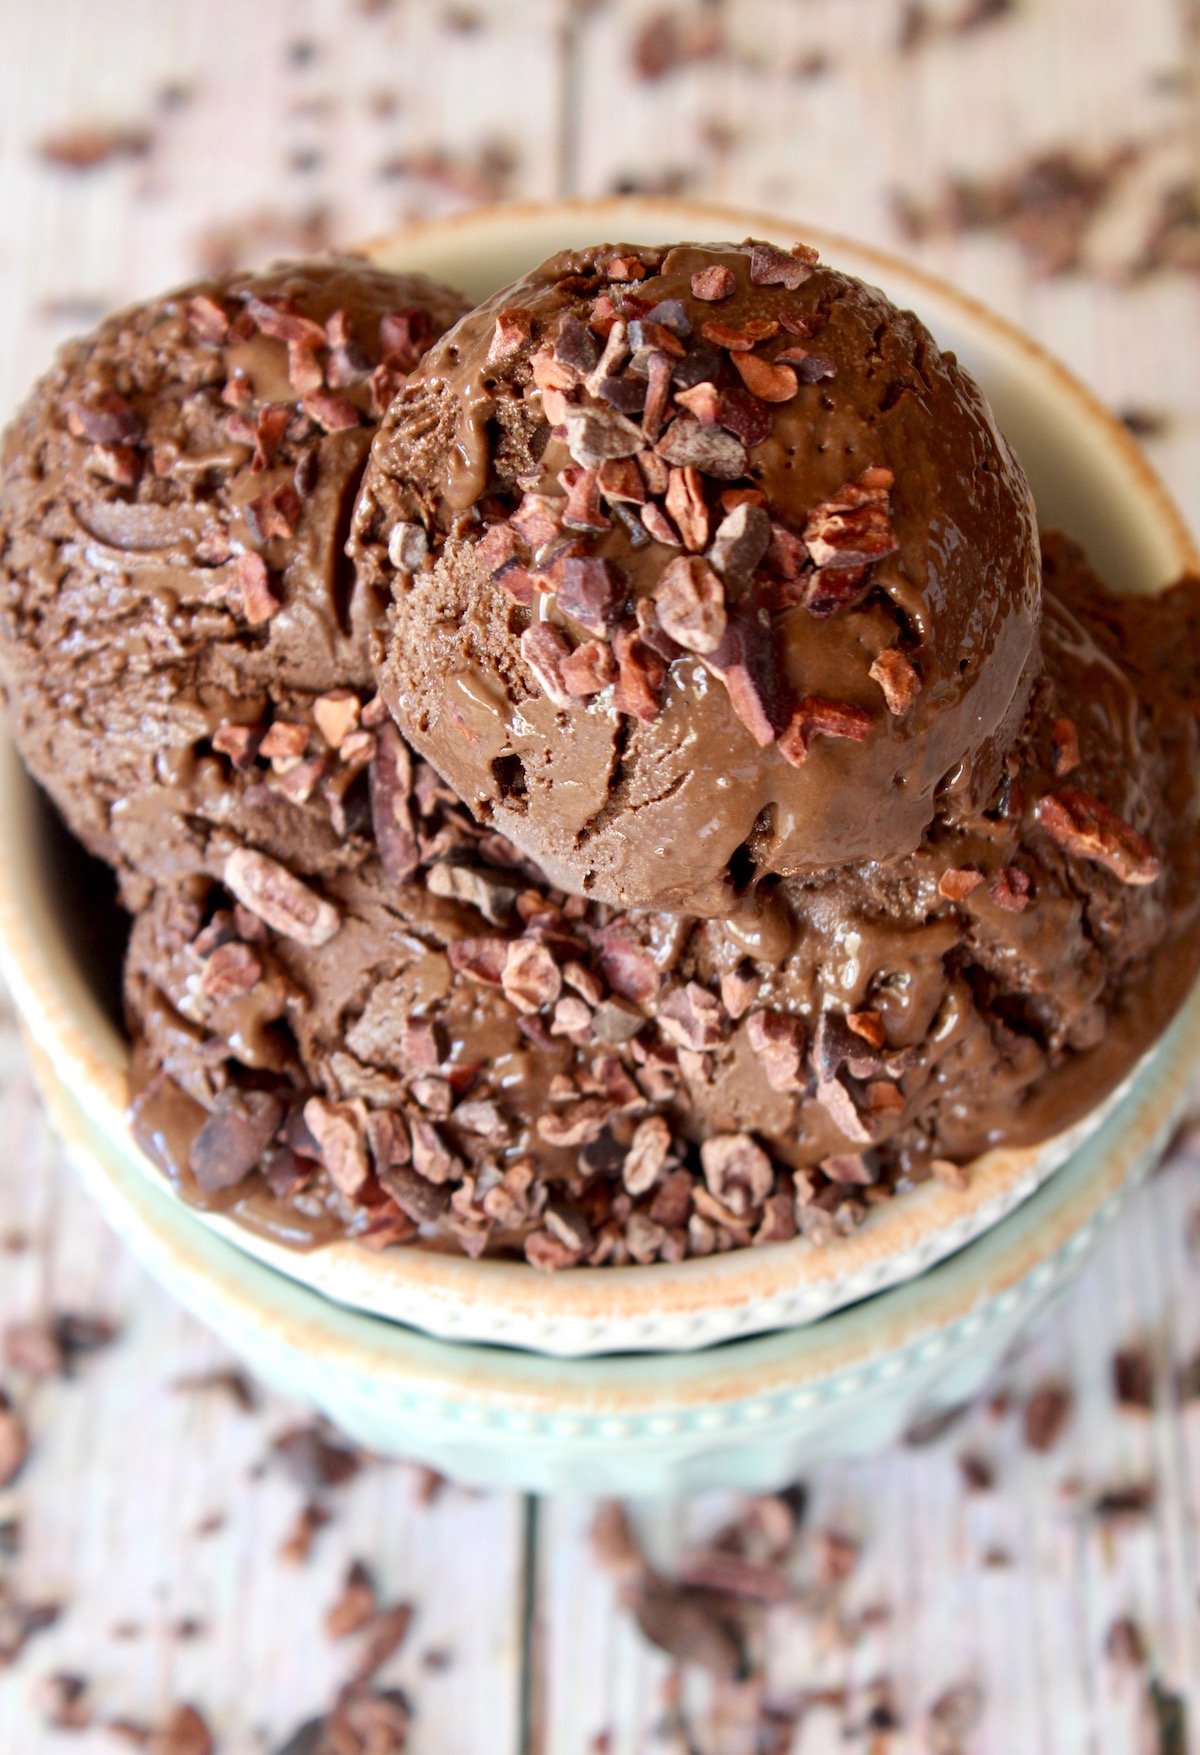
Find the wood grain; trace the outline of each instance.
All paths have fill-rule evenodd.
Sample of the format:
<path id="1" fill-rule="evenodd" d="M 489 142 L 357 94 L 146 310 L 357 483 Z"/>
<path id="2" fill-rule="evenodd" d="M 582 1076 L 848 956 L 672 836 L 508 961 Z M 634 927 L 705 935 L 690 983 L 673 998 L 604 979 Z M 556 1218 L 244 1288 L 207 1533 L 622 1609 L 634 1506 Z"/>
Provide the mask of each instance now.
<path id="1" fill-rule="evenodd" d="M 0 116 L 0 409 L 10 409 L 56 342 L 99 310 L 180 279 L 221 258 L 255 260 L 312 242 L 346 242 L 495 193 L 601 192 L 620 186 L 680 187 L 904 248 L 894 192 L 928 197 L 950 175 L 996 176 L 1064 143 L 1096 156 L 1129 141 L 1143 156 L 1088 238 L 1084 273 L 1037 280 L 1011 242 L 991 232 L 929 238 L 920 259 L 1029 327 L 1116 406 L 1163 417 L 1150 450 L 1193 522 L 1200 522 L 1200 307 L 1194 278 L 1126 272 L 1165 184 L 1200 177 L 1200 25 L 1194 0 L 1021 0 L 1011 17 L 967 36 L 948 31 L 899 56 L 900 0 L 744 0 L 714 8 L 680 0 L 682 24 L 720 19 L 725 51 L 646 82 L 633 77 L 632 47 L 658 0 L 469 0 L 463 5 L 284 0 L 163 7 L 140 0 L 9 0 Z M 102 1711 L 152 1718 L 180 1695 L 196 1698 L 220 1732 L 223 1755 L 275 1749 L 296 1720 L 328 1699 L 348 1660 L 319 1625 L 351 1556 L 370 1557 L 386 1593 L 420 1601 L 420 1620 L 398 1672 L 419 1705 L 415 1746 L 429 1755 L 626 1755 L 653 1747 L 668 1667 L 620 1616 L 587 1551 L 588 1506 L 547 1503 L 536 1512 L 536 1614 L 526 1618 L 527 1509 L 516 1498 L 449 1494 L 422 1508 L 409 1470 L 375 1466 L 334 1498 L 336 1517 L 301 1570 L 277 1558 L 301 1494 L 275 1470 L 259 1473 L 271 1436 L 302 1414 L 270 1397 L 248 1415 L 220 1395 L 179 1394 L 176 1379 L 228 1363 L 200 1328 L 146 1282 L 82 1201 L 36 1107 L 11 1020 L 0 1031 L 0 1326 L 63 1307 L 115 1315 L 126 1337 L 67 1384 L 14 1385 L 36 1434 L 34 1462 L 0 1505 L 26 1526 L 16 1585 L 70 1603 L 61 1623 L 0 1679 L 0 1751 L 23 1755 L 110 1744 L 46 1732 L 30 1699 L 36 1677 L 61 1667 L 92 1675 Z M 1104 1658 L 1110 1622 L 1131 1614 L 1143 1630 L 1152 1672 L 1184 1695 L 1200 1724 L 1200 1402 L 1182 1405 L 1171 1386 L 1200 1345 L 1200 1297 L 1187 1235 L 1200 1197 L 1200 1155 L 1190 1150 L 1154 1181 L 1054 1320 L 1006 1374 L 1017 1412 L 977 1411 L 938 1444 L 820 1471 L 811 1482 L 811 1528 L 848 1530 L 864 1544 L 847 1603 L 888 1612 L 853 1645 L 787 1614 L 772 1638 L 771 1686 L 844 1692 L 844 1704 L 811 1713 L 795 1746 L 806 1755 L 843 1750 L 873 1682 L 889 1680 L 905 1726 L 887 1755 L 926 1749 L 925 1714 L 946 1686 L 977 1681 L 986 1705 L 969 1747 L 981 1755 L 1141 1755 L 1146 1681 Z M 45 163 L 46 138 L 91 122 L 149 131 L 151 151 L 81 173 Z M 1039 1457 L 1021 1442 L 1020 1400 L 1048 1377 L 1074 1385 L 1075 1414 L 1060 1447 Z M 1152 1414 L 1113 1412 L 1110 1355 L 1135 1339 L 1151 1347 L 1160 1389 Z M 663 1563 L 724 1513 L 715 1501 L 640 1510 L 647 1540 Z M 1084 1510 L 1106 1486 L 1148 1478 L 1157 1486 L 1152 1514 L 1115 1534 Z M 697 1747 L 740 1751 L 745 1736 L 708 1720 L 695 1700 Z M 995 1468 L 995 1489 L 969 1494 L 957 1460 L 970 1449 Z M 444 1672 L 421 1667 L 430 1647 L 453 1654 Z M 206 1627 L 191 1640 L 170 1631 L 185 1616 Z M 949 19 L 958 0 L 929 0 L 928 14 Z"/>

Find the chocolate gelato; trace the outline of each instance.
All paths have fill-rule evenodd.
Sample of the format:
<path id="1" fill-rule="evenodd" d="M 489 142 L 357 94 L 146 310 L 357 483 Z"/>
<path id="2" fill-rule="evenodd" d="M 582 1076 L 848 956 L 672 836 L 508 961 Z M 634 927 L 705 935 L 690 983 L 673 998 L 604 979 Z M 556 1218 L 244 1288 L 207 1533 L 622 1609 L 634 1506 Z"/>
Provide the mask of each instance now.
<path id="1" fill-rule="evenodd" d="M 975 385 L 915 318 L 863 283 L 818 264 L 811 250 L 747 246 L 603 247 L 559 255 L 473 312 L 435 345 L 380 424 L 357 508 L 351 546 L 364 590 L 393 600 L 381 646 L 380 687 L 404 732 L 477 814 L 513 840 L 565 889 L 613 903 L 728 915 L 754 883 L 914 852 L 944 790 L 978 803 L 990 795 L 1034 679 L 1039 580 L 1034 513 L 1025 480 Z"/>
<path id="2" fill-rule="evenodd" d="M 745 924 L 615 908 L 558 892 L 498 834 L 476 823 L 425 762 L 412 763 L 392 726 L 374 732 L 380 833 L 408 837 L 404 878 L 393 882 L 377 856 L 291 897 L 282 917 L 270 884 L 263 905 L 233 843 L 223 875 L 160 891 L 134 927 L 126 994 L 139 1053 L 138 1133 L 189 1194 L 291 1235 L 354 1234 L 379 1247 L 424 1233 L 475 1252 L 521 1248 L 537 1266 L 666 1259 L 803 1234 L 819 1241 L 856 1226 L 869 1206 L 929 1174 L 953 1178 L 987 1146 L 1042 1138 L 1084 1113 L 1115 1085 L 1159 1031 L 1195 973 L 1197 884 L 1193 654 L 1162 669 L 1153 657 L 1200 614 L 1200 589 L 1184 586 L 1153 602 L 1123 603 L 1105 593 L 1071 544 L 1049 539 L 1041 675 L 997 786 L 982 808 L 948 805 L 911 856 L 781 882 L 760 906 L 759 937 L 748 944 Z M 1126 671 L 1117 660 L 1123 643 L 1141 654 Z"/>
<path id="3" fill-rule="evenodd" d="M 1025 482 L 974 385 L 913 318 L 805 251 L 755 245 L 595 249 L 557 258 L 435 339 L 462 307 L 453 292 L 351 263 L 296 265 L 193 289 L 117 317 L 66 354 L 9 431 L 0 483 L 0 671 L 21 750 L 83 842 L 115 866 L 134 921 L 125 978 L 135 1133 L 186 1196 L 301 1244 L 333 1237 L 523 1254 L 537 1267 L 667 1260 L 804 1235 L 818 1243 L 857 1226 L 870 1206 L 933 1175 L 957 1182 L 981 1150 L 1043 1140 L 1098 1106 L 1159 1034 L 1195 977 L 1200 951 L 1196 766 L 1200 584 L 1133 601 L 1110 596 L 1066 538 L 1037 539 Z"/>
<path id="4" fill-rule="evenodd" d="M 358 261 L 332 260 L 200 284 L 108 318 L 93 336 L 69 346 L 23 407 L 7 436 L 0 468 L 0 676 L 21 754 L 85 845 L 119 867 L 132 903 L 144 894 L 143 876 L 180 877 L 198 866 L 212 825 L 219 823 L 308 870 L 335 870 L 345 857 L 344 765 L 334 759 L 356 727 L 347 723 L 342 691 L 368 683 L 367 624 L 342 550 L 374 423 L 432 339 L 463 312 L 460 296 L 421 277 L 389 275 Z M 304 744 L 289 726 L 320 696 L 328 696 L 317 739 Z"/>

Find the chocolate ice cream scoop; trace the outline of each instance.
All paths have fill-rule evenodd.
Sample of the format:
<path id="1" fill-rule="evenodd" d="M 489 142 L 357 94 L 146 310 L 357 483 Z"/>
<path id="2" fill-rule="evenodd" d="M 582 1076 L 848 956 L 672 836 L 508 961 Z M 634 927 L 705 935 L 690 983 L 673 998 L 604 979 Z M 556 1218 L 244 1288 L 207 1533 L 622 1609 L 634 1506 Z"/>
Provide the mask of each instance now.
<path id="1" fill-rule="evenodd" d="M 135 874 L 176 875 L 193 867 L 208 824 L 241 822 L 309 867 L 338 863 L 341 835 L 321 791 L 331 764 L 311 761 L 330 746 L 297 747 L 296 734 L 278 730 L 259 774 L 249 764 L 272 720 L 301 720 L 316 699 L 369 681 L 366 615 L 342 549 L 375 422 L 429 343 L 465 309 L 460 295 L 418 276 L 395 276 L 350 259 L 292 264 L 197 285 L 108 318 L 92 336 L 71 344 L 23 406 L 7 435 L 0 467 L 0 675 L 15 736 L 28 764 L 87 847 L 121 867 L 132 901 L 141 890 Z"/>
<path id="2" fill-rule="evenodd" d="M 612 902 L 719 914 L 759 880 L 912 853 L 946 783 L 976 801 L 988 795 L 1029 696 L 1040 592 L 1034 514 L 1025 480 L 973 382 L 916 319 L 858 280 L 819 265 L 810 249 L 748 245 L 605 246 L 557 256 L 471 314 L 431 350 L 379 427 L 355 515 L 351 546 L 363 591 L 393 599 L 380 644 L 380 688 L 403 729 L 480 818 L 502 830 L 567 890 Z"/>
<path id="3" fill-rule="evenodd" d="M 479 824 L 387 723 L 370 732 L 377 848 L 361 837 L 356 861 L 324 879 L 305 879 L 216 831 L 204 874 L 156 891 L 134 926 L 125 990 L 137 1049 L 135 1128 L 186 1192 L 290 1236 L 353 1234 L 376 1246 L 434 1235 L 472 1253 L 522 1251 L 539 1267 L 663 1260 L 804 1234 L 818 1241 L 854 1228 L 870 1205 L 931 1174 L 961 1179 L 965 1162 L 991 1145 L 1039 1142 L 1097 1106 L 1161 1030 L 1197 971 L 1196 651 L 1177 638 L 1200 614 L 1195 585 L 1136 603 L 1109 598 L 1072 545 L 1051 539 L 1039 680 L 992 796 L 942 808 L 914 854 L 781 881 L 771 898 L 771 949 L 748 955 L 745 926 L 568 898 L 493 831 Z M 1169 667 L 1153 656 L 1175 643 Z"/>

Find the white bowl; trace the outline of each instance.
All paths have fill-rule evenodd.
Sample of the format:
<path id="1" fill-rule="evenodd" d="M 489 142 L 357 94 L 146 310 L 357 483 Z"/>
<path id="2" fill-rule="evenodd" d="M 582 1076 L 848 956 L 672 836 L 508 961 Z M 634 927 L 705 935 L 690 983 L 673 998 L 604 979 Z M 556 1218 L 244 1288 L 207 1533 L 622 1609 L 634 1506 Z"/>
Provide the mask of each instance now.
<path id="1" fill-rule="evenodd" d="M 680 1263 L 539 1274 L 522 1262 L 469 1259 L 410 1247 L 375 1255 L 347 1241 L 302 1254 L 223 1217 L 207 1214 L 197 1221 L 249 1254 L 340 1302 L 457 1341 L 487 1341 L 564 1355 L 692 1348 L 810 1321 L 915 1277 L 996 1225 L 1041 1186 L 1112 1113 L 1124 1094 L 1147 1076 L 1144 1061 L 1107 1101 L 1065 1133 L 1034 1148 L 990 1151 L 971 1166 L 965 1190 L 930 1183 L 874 1209 L 855 1235 L 818 1248 L 803 1240 Z M 376 261 L 439 276 L 481 298 L 557 249 L 592 242 L 764 236 L 787 244 L 802 236 L 838 266 L 878 283 L 898 302 L 916 307 L 942 345 L 954 349 L 980 381 L 1030 477 L 1044 524 L 1061 526 L 1085 544 L 1114 588 L 1151 593 L 1198 562 L 1183 521 L 1128 434 L 1066 371 L 1011 326 L 934 279 L 880 253 L 777 218 L 688 202 L 633 198 L 502 207 L 418 227 L 370 247 Z M 136 1148 L 124 1117 L 127 1045 L 104 1011 L 73 948 L 53 885 L 46 882 L 44 837 L 38 833 L 36 796 L 11 747 L 0 748 L 0 961 L 27 1029 L 124 1166 L 157 1182 L 160 1174 Z M 1188 1016 L 1200 1012 L 1200 988 L 1187 1003 Z"/>

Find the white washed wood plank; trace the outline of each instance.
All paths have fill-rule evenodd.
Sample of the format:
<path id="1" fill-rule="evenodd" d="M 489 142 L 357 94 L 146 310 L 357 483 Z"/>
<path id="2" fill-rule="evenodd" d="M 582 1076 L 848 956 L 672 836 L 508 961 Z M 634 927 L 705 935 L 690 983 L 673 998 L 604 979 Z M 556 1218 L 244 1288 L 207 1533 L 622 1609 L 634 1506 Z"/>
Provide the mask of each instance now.
<path id="1" fill-rule="evenodd" d="M 450 1491 L 429 1511 L 416 1507 L 405 1470 L 373 1469 L 339 1497 L 338 1519 L 301 1575 L 277 1563 L 276 1550 L 300 1503 L 297 1489 L 276 1476 L 249 1481 L 272 1433 L 301 1412 L 275 1400 L 250 1420 L 215 1399 L 173 1396 L 166 1387 L 177 1375 L 224 1362 L 219 1349 L 140 1275 L 82 1200 L 36 1110 L 11 1028 L 0 1036 L 0 1130 L 6 1174 L 0 1184 L 0 1232 L 21 1229 L 37 1246 L 0 1260 L 0 1325 L 64 1302 L 125 1316 L 129 1338 L 70 1386 L 43 1386 L 27 1398 L 39 1448 L 26 1476 L 0 1506 L 22 1510 L 29 1530 L 17 1577 L 32 1590 L 70 1593 L 72 1612 L 0 1681 L 0 1748 L 27 1753 L 59 1744 L 33 1716 L 30 1680 L 58 1666 L 94 1675 L 102 1710 L 151 1717 L 180 1693 L 195 1696 L 237 1755 L 279 1739 L 303 1713 L 326 1703 L 348 1660 L 321 1637 L 320 1618 L 352 1554 L 370 1557 L 385 1593 L 411 1595 L 422 1608 L 398 1677 L 413 1686 L 423 1747 L 444 1751 L 515 1750 L 519 1718 L 524 1520 L 518 1497 L 473 1498 Z M 285 217 L 326 202 L 331 240 L 351 244 L 418 212 L 462 204 L 433 179 L 382 177 L 387 159 L 440 147 L 469 158 L 507 130 L 521 153 L 514 179 L 528 194 L 551 193 L 557 173 L 558 47 L 556 0 L 492 10 L 483 31 L 465 35 L 442 28 L 442 10 L 411 1 L 372 21 L 337 0 L 161 7 L 134 0 L 62 0 L 51 7 L 24 0 L 5 9 L 6 102 L 0 106 L 0 203 L 7 229 L 0 265 L 0 408 L 7 412 L 63 335 L 87 322 L 48 318 L 43 305 L 71 294 L 109 307 L 197 272 L 203 232 L 227 226 L 256 254 L 286 247 L 286 224 L 262 246 L 249 217 L 270 210 Z M 78 174 L 45 165 L 36 150 L 45 135 L 86 122 L 152 127 L 156 144 L 149 158 Z M 185 1613 L 210 1623 L 208 1636 L 180 1646 L 166 1630 Z M 418 1654 L 435 1646 L 454 1656 L 446 1673 L 421 1674 Z M 192 89 L 191 102 L 164 112 L 157 97 L 169 83 Z M 219 1534 L 197 1540 L 194 1528 L 215 1509 L 228 1518 Z M 114 1643 L 109 1630 L 125 1619 L 145 1629 L 139 1639 Z M 311 39 L 317 52 L 301 67 L 286 45 Z M 289 168 L 302 147 L 321 154 L 314 171 Z M 379 92 L 395 96 L 395 113 L 380 115 Z"/>
<path id="2" fill-rule="evenodd" d="M 693 192 L 751 207 L 762 206 L 912 255 L 1023 324 L 1093 385 L 1110 406 L 1160 409 L 1172 417 L 1169 430 L 1151 444 L 1152 455 L 1194 521 L 1200 522 L 1200 309 L 1192 278 L 1166 274 L 1136 287 L 1107 286 L 1099 274 L 1032 283 L 1013 247 L 988 235 L 933 239 L 916 248 L 903 239 L 889 199 L 896 187 L 930 198 L 948 173 L 993 174 L 1064 143 L 1097 153 L 1123 141 L 1175 142 L 1151 155 L 1152 175 L 1115 203 L 1095 246 L 1105 264 L 1127 256 L 1129 240 L 1149 223 L 1149 197 L 1196 152 L 1187 130 L 1187 99 L 1162 88 L 1161 74 L 1180 69 L 1185 49 L 1175 0 L 1026 0 L 1013 18 L 965 38 L 941 38 L 902 59 L 894 52 L 900 7 L 891 0 L 744 0 L 725 10 L 731 53 L 649 84 L 631 80 L 629 51 L 638 21 L 659 9 L 645 0 L 615 0 L 590 14 L 579 60 L 583 78 L 578 159 L 580 189 L 597 194 L 630 173 L 645 178 L 690 166 Z M 798 79 L 788 70 L 813 50 L 828 54 L 831 71 L 818 79 Z M 703 140 L 713 122 L 729 131 L 731 145 L 717 154 Z"/>
<path id="3" fill-rule="evenodd" d="M 257 238 L 253 216 L 272 213 L 293 224 L 310 208 L 325 206 L 331 242 L 352 245 L 418 215 L 463 206 L 466 199 L 427 177 L 385 178 L 387 162 L 441 148 L 471 162 L 490 141 L 510 146 L 517 158 L 512 185 L 525 195 L 548 196 L 557 188 L 561 0 L 522 0 L 521 6 L 478 6 L 482 28 L 466 33 L 445 28 L 446 7 L 402 0 L 376 19 L 341 0 L 264 0 L 250 8 L 236 0 L 207 0 L 204 6 L 153 6 L 142 0 L 16 1 L 5 8 L 5 63 L 20 74 L 9 78 L 0 117 L 0 207 L 7 225 L 0 271 L 0 410 L 7 412 L 58 339 L 85 324 L 46 319 L 44 301 L 80 294 L 106 307 L 160 290 L 198 271 L 204 234 L 229 229 L 250 258 L 278 255 L 289 247 L 288 224 Z M 35 152 L 44 135 L 87 121 L 151 126 L 156 142 L 149 158 L 79 173 L 46 166 Z M 158 94 L 176 82 L 193 92 L 191 102 L 164 112 Z M 296 170 L 293 155 L 309 149 L 319 155 L 315 169 Z M 291 44 L 312 44 L 312 58 L 298 66 L 287 50 Z M 378 114 L 378 95 L 394 99 L 394 114 Z"/>
<path id="4" fill-rule="evenodd" d="M 181 1696 L 200 1703 L 228 1752 L 275 1747 L 303 1716 L 329 1703 L 354 1649 L 329 1645 L 320 1627 L 352 1557 L 368 1559 L 386 1599 L 409 1598 L 420 1607 L 409 1645 L 389 1677 L 408 1687 L 418 1714 L 420 1746 L 471 1755 L 480 1748 L 515 1755 L 521 1669 L 523 1517 L 518 1495 L 479 1496 L 447 1489 L 430 1508 L 417 1503 L 414 1475 L 401 1465 L 372 1465 L 349 1487 L 327 1496 L 337 1520 L 318 1537 L 311 1561 L 296 1569 L 277 1557 L 304 1496 L 276 1467 L 256 1478 L 272 1436 L 306 1417 L 303 1408 L 269 1395 L 253 1416 L 236 1411 L 223 1394 L 179 1394 L 171 1387 L 180 1376 L 229 1365 L 224 1350 L 143 1276 L 85 1202 L 47 1130 L 13 1045 L 11 1027 L 0 1040 L 0 1132 L 8 1168 L 0 1181 L 0 1236 L 17 1228 L 40 1243 L 0 1266 L 0 1332 L 11 1322 L 66 1308 L 112 1315 L 125 1323 L 121 1343 L 83 1366 L 76 1382 L 20 1389 L 37 1445 L 26 1474 L 0 1501 L 0 1516 L 19 1514 L 27 1531 L 14 1579 L 34 1597 L 62 1595 L 70 1606 L 60 1625 L 31 1644 L 21 1665 L 0 1675 L 0 1748 L 28 1755 L 58 1747 L 34 1713 L 29 1693 L 36 1677 L 62 1667 L 92 1675 L 102 1710 L 150 1719 Z M 208 1631 L 182 1643 L 169 1630 L 181 1617 L 198 1617 Z M 444 1649 L 453 1660 L 445 1672 L 427 1673 L 420 1658 L 428 1649 Z M 202 1537 L 197 1528 L 214 1511 L 226 1518 L 222 1530 Z M 115 1639 L 112 1630 L 124 1621 L 137 1624 L 137 1638 Z"/>
<path id="5" fill-rule="evenodd" d="M 814 1520 L 862 1524 L 868 1541 L 858 1588 L 891 1599 L 900 1611 L 852 1657 L 815 1657 L 803 1632 L 774 1661 L 781 1674 L 847 1682 L 872 1668 L 892 1676 L 911 1727 L 896 1749 L 920 1748 L 915 1726 L 939 1687 L 977 1672 L 989 1687 L 989 1708 L 975 1745 L 983 1750 L 1128 1751 L 1134 1749 L 1139 1679 L 1118 1676 L 1100 1654 L 1111 1617 L 1131 1612 L 1144 1628 L 1154 1664 L 1173 1687 L 1196 1676 L 1196 1462 L 1200 1417 L 1165 1401 L 1151 1420 L 1113 1413 L 1107 1374 L 1110 1351 L 1138 1336 L 1158 1337 L 1176 1362 L 1197 1346 L 1195 1282 L 1180 1241 L 1183 1211 L 1200 1175 L 1194 1163 L 1160 1180 L 1142 1200 L 1057 1322 L 1021 1363 L 1014 1380 L 1026 1390 L 1049 1372 L 1078 1381 L 1081 1407 L 1060 1451 L 1045 1459 L 1024 1452 L 1016 1423 L 977 1415 L 934 1453 L 896 1454 L 822 1474 L 814 1484 Z M 989 174 L 1064 141 L 1093 149 L 1177 127 L 1177 101 L 1159 91 L 1156 76 L 1180 64 L 1182 41 L 1177 8 L 1112 0 L 1042 0 L 969 43 L 938 42 L 900 64 L 891 51 L 899 7 L 815 0 L 802 7 L 750 0 L 729 19 L 735 55 L 641 87 L 628 83 L 628 50 L 634 28 L 654 7 L 619 0 L 592 15 L 581 60 L 589 99 L 581 106 L 580 187 L 597 193 L 631 172 L 643 176 L 699 162 L 695 192 L 752 206 L 760 203 L 886 245 L 903 247 L 887 196 L 892 185 L 930 193 L 949 170 Z M 1161 409 L 1174 418 L 1151 452 L 1194 521 L 1200 519 L 1200 320 L 1193 283 L 1168 275 L 1133 289 L 1090 276 L 1033 284 L 1009 244 L 987 237 L 930 241 L 920 259 L 1024 323 L 1115 405 Z M 1077 1472 L 1094 1487 L 1152 1470 L 1161 1485 L 1156 1516 L 1110 1545 L 1059 1496 L 1058 1483 Z M 548 1702 L 556 1752 L 582 1751 L 608 1697 L 624 1697 L 647 1660 L 610 1644 L 594 1686 Z M 562 1511 L 562 1548 L 544 1578 L 588 1625 L 588 1563 L 570 1551 L 581 1513 Z M 997 1491 L 965 1500 L 952 1459 L 968 1445 L 990 1454 L 998 1470 Z M 560 1636 L 551 1677 L 585 1673 L 562 1611 L 546 1618 Z M 797 82 L 784 71 L 806 50 L 828 52 L 834 71 L 818 82 Z M 827 1714 L 801 1737 L 805 1754 L 840 1746 L 836 1715 Z M 1117 256 L 1131 218 L 1119 205 L 1096 241 Z M 774 71 L 736 66 L 736 52 L 766 42 Z M 714 120 L 729 130 L 730 149 L 717 155 L 700 143 Z M 992 1545 L 1012 1552 L 1012 1567 L 985 1571 L 978 1559 Z"/>
<path id="6" fill-rule="evenodd" d="M 923 1717 L 942 1689 L 971 1680 L 983 1686 L 987 1708 L 971 1749 L 985 1755 L 1044 1749 L 1048 1755 L 1132 1755 L 1145 1677 L 1117 1670 L 1103 1654 L 1112 1621 L 1131 1615 L 1146 1638 L 1152 1672 L 1187 1698 L 1193 1723 L 1200 1712 L 1194 1563 L 1197 1411 L 1180 1409 L 1166 1372 L 1153 1416 L 1116 1412 L 1110 1388 L 1110 1358 L 1118 1346 L 1167 1334 L 1185 1296 L 1190 1308 L 1170 1354 L 1189 1356 L 1196 1339 L 1196 1270 L 1179 1243 L 1185 1216 L 1200 1203 L 1200 1159 L 1193 1155 L 1159 1177 L 1110 1238 L 1060 1313 L 1006 1373 L 1017 1406 L 1002 1418 L 981 1407 L 935 1446 L 818 1470 L 811 1479 L 810 1529 L 841 1529 L 863 1540 L 863 1557 L 846 1606 L 886 1605 L 891 1617 L 850 1650 L 824 1646 L 810 1623 L 783 1615 L 768 1665 L 776 1692 L 802 1686 L 849 1690 L 850 1710 L 814 1713 L 800 1744 L 805 1755 L 832 1755 L 873 1679 L 888 1678 L 906 1722 L 894 1755 L 921 1751 Z M 654 1714 L 665 1663 L 613 1616 L 611 1589 L 586 1552 L 590 1508 L 577 1503 L 544 1506 L 541 1576 L 545 1649 L 547 1747 L 559 1755 L 584 1755 L 598 1729 L 611 1728 L 613 1751 L 635 1750 Z M 1073 1384 L 1077 1406 L 1065 1436 L 1049 1456 L 1032 1455 L 1023 1444 L 1018 1406 L 1037 1384 L 1060 1377 Z M 1153 1514 L 1112 1535 L 1084 1512 L 1087 1502 L 1106 1487 L 1145 1478 L 1156 1481 L 1160 1498 Z M 719 1501 L 712 1495 L 703 1506 L 633 1508 L 659 1559 L 671 1559 L 697 1527 L 711 1527 Z M 967 1450 L 989 1458 L 997 1471 L 994 1491 L 967 1494 L 956 1461 Z M 1009 1553 L 1012 1565 L 990 1568 L 983 1559 L 993 1547 Z"/>

